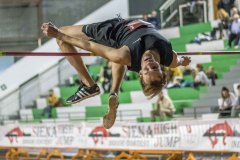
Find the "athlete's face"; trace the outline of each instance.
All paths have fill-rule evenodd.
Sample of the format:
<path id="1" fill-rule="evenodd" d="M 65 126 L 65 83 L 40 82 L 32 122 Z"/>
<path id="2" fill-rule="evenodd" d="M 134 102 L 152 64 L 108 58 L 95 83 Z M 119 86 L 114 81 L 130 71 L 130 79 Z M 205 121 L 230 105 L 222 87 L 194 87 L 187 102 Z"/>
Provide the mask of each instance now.
<path id="1" fill-rule="evenodd" d="M 141 69 L 139 73 L 142 77 L 145 84 L 149 84 L 154 81 L 159 81 L 161 80 L 163 76 L 161 75 L 163 75 L 160 65 L 154 58 L 151 54 L 145 54 L 143 58 L 142 57 Z"/>

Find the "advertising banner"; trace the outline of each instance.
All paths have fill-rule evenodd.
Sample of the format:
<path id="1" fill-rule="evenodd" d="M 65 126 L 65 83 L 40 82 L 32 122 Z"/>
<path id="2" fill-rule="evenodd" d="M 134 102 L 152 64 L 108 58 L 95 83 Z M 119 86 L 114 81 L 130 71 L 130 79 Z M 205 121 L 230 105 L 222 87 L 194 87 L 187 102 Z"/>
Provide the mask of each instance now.
<path id="1" fill-rule="evenodd" d="M 43 124 L 21 125 L 8 125 L 0 127 L 0 146 L 5 147 L 35 147 L 39 148 L 43 147 L 56 148 L 85 148 L 118 149 L 143 150 L 172 150 L 205 151 L 233 151 L 240 152 L 240 119 L 230 119 L 228 120 L 218 120 L 206 121 L 202 120 L 182 121 L 174 121 L 158 123 L 117 123 L 109 130 L 105 129 L 101 124 L 93 123 L 65 124 Z"/>

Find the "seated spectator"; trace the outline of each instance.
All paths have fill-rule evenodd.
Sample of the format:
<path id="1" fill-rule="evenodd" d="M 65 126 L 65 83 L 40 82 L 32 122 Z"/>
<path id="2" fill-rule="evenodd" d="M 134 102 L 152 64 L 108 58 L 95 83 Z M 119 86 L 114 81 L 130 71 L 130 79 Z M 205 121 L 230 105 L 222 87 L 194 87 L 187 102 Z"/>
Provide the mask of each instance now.
<path id="1" fill-rule="evenodd" d="M 174 68 L 170 68 L 168 69 L 172 72 L 173 80 L 178 79 L 182 79 L 183 78 L 183 74 L 180 68 L 178 67 Z"/>
<path id="2" fill-rule="evenodd" d="M 148 22 L 153 24 L 154 25 L 156 29 L 160 29 L 161 28 L 160 23 L 160 19 L 156 11 L 155 10 L 153 11 L 152 12 L 150 17 L 148 17 Z"/>
<path id="3" fill-rule="evenodd" d="M 218 7 L 217 5 L 218 9 L 222 9 L 226 11 L 230 16 L 231 12 L 231 8 L 234 6 L 235 0 L 219 0 L 218 5 Z"/>
<path id="4" fill-rule="evenodd" d="M 211 32 L 211 36 L 215 38 L 216 40 L 216 31 L 218 30 L 220 31 L 220 35 L 219 39 L 222 39 L 224 37 L 223 30 L 227 30 L 225 31 L 228 32 L 229 24 L 229 14 L 223 9 L 219 9 L 217 13 L 217 17 L 219 21 L 218 28 L 213 28 L 213 31 Z"/>
<path id="5" fill-rule="evenodd" d="M 201 64 L 197 64 L 197 68 L 192 70 L 191 73 L 192 71 L 192 76 L 194 81 L 184 81 L 181 77 L 177 77 L 168 84 L 167 88 L 176 88 L 189 87 L 193 87 L 197 89 L 198 88 L 201 86 L 209 86 L 209 80 L 203 69 L 203 66 Z"/>
<path id="6" fill-rule="evenodd" d="M 100 81 L 102 85 L 102 87 L 104 91 L 104 93 L 110 92 L 111 86 L 112 77 L 111 66 L 111 62 L 107 62 L 105 66 L 101 68 L 98 81 Z"/>
<path id="7" fill-rule="evenodd" d="M 234 40 L 234 45 L 237 49 L 238 46 L 240 33 L 240 21 L 239 16 L 240 15 L 236 14 L 233 16 L 233 20 L 231 24 L 230 25 L 230 33 L 228 43 L 228 47 L 230 48 L 232 47 L 232 43 Z"/>
<path id="8" fill-rule="evenodd" d="M 173 115 L 175 112 L 176 111 L 172 101 L 169 97 L 165 96 L 162 91 L 159 94 L 158 99 L 156 103 L 157 109 L 152 111 L 151 112 L 151 117 L 153 122 L 156 121 L 155 117 L 158 116 L 160 116 L 160 119 L 163 120 L 167 117 L 165 116 L 173 116 Z"/>
<path id="9" fill-rule="evenodd" d="M 218 77 L 215 71 L 213 66 L 209 66 L 209 67 L 206 74 L 209 80 L 211 80 L 211 85 L 214 86 L 216 85 L 216 80 Z"/>
<path id="10" fill-rule="evenodd" d="M 237 87 L 237 96 L 235 100 L 235 102 L 232 108 L 231 117 L 235 117 L 237 113 L 240 113 L 240 83 Z"/>
<path id="11" fill-rule="evenodd" d="M 198 88 L 200 86 L 208 86 L 209 84 L 209 80 L 203 69 L 203 66 L 201 64 L 197 64 L 197 66 L 196 70 L 193 70 L 193 75 L 194 81 L 193 86 L 194 88 Z"/>
<path id="12" fill-rule="evenodd" d="M 234 105 L 235 99 L 235 97 L 233 93 L 231 93 L 227 87 L 222 87 L 221 94 L 221 98 L 218 99 L 218 103 L 220 114 L 220 116 L 230 116 L 231 114 L 231 110 Z M 225 112 L 228 111 L 230 112 Z"/>
<path id="13" fill-rule="evenodd" d="M 48 118 L 52 118 L 52 109 L 53 107 L 57 107 L 59 102 L 59 101 L 58 97 L 57 97 L 52 89 L 50 90 L 49 91 L 49 95 L 47 96 L 47 100 L 48 106 L 44 108 L 42 116 L 45 116 L 46 113 Z"/>
<path id="14" fill-rule="evenodd" d="M 167 81 L 168 83 L 167 88 L 179 88 L 181 85 L 181 81 L 183 78 L 183 74 L 180 68 L 178 67 L 174 68 L 166 68 L 167 77 Z"/>
<path id="15" fill-rule="evenodd" d="M 211 37 L 213 37 L 213 39 L 217 39 L 216 36 L 216 31 L 219 30 L 220 32 L 219 40 L 220 38 L 221 40 L 224 36 L 223 32 L 224 30 L 226 31 L 226 35 L 228 35 L 229 23 L 233 14 L 234 12 L 235 14 L 234 8 L 231 12 L 231 8 L 232 9 L 234 4 L 234 0 L 220 0 L 217 7 L 218 7 L 217 15 L 217 19 L 219 20 L 218 26 L 213 28 L 213 30 L 211 32 Z"/>

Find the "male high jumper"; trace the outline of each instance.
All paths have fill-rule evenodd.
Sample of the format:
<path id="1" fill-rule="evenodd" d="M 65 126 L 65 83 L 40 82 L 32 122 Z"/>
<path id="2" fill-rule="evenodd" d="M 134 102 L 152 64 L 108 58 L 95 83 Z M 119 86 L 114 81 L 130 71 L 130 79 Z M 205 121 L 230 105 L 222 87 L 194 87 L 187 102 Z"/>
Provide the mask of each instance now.
<path id="1" fill-rule="evenodd" d="M 74 46 L 91 52 L 95 55 L 100 56 L 112 62 L 112 86 L 108 101 L 109 105 L 108 112 L 103 119 L 103 126 L 108 129 L 112 127 L 116 118 L 117 108 L 119 104 L 118 99 L 118 94 L 122 79 L 126 71 L 126 68 L 139 73 L 140 81 L 144 95 L 151 98 L 157 95 L 162 89 L 166 82 L 164 70 L 162 66 L 166 66 L 174 68 L 181 65 L 186 66 L 191 62 L 190 57 L 185 57 L 177 58 L 177 54 L 172 49 L 171 43 L 162 36 L 159 33 L 152 24 L 139 20 L 125 20 L 121 18 L 116 18 L 105 21 L 86 25 L 70 26 L 61 27 L 59 29 L 51 23 L 43 23 L 41 28 L 44 34 L 50 37 L 56 38 L 58 44 L 62 52 L 66 53 L 73 52 L 77 52 Z M 84 63 L 81 56 L 67 56 L 66 58 L 77 71 L 81 79 L 81 83 L 76 93 L 71 96 L 67 99 L 67 103 L 73 104 L 81 101 L 87 98 L 100 94 L 100 90 L 98 86 L 90 76 Z"/>

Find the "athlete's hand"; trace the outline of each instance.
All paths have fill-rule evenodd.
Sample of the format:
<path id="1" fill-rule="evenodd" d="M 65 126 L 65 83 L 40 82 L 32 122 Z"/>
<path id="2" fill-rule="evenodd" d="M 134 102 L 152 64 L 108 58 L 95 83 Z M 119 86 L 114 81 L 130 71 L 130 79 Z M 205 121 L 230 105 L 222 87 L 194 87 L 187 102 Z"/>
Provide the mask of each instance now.
<path id="1" fill-rule="evenodd" d="M 50 22 L 46 23 L 43 23 L 41 27 L 41 31 L 42 30 L 44 35 L 49 36 L 47 37 L 58 38 L 61 34 L 61 33 L 57 27 Z"/>
<path id="2" fill-rule="evenodd" d="M 190 64 L 191 60 L 191 57 L 182 56 L 181 59 L 181 64 L 182 66 L 186 66 Z"/>

